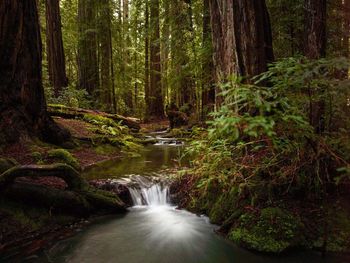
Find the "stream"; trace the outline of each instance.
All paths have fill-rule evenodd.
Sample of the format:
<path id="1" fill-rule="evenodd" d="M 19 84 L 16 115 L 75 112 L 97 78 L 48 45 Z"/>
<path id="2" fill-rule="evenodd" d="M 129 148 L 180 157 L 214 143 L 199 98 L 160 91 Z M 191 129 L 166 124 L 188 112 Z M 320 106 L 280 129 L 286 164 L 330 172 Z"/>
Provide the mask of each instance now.
<path id="1" fill-rule="evenodd" d="M 276 257 L 258 254 L 239 248 L 214 232 L 217 226 L 210 224 L 208 218 L 204 216 L 198 216 L 183 210 L 178 210 L 168 202 L 168 189 L 165 184 L 155 183 L 150 187 L 140 182 L 139 188 L 129 188 L 134 204 L 126 214 L 105 217 L 98 220 L 72 238 L 59 242 L 41 255 L 40 262 L 63 262 L 106 263 L 110 262 L 119 263 L 195 263 L 222 263 L 228 262 L 247 263 L 297 263 L 342 262 L 332 258 L 321 259 L 318 253 L 312 252 L 296 252 L 280 257 Z M 160 143 L 146 147 L 140 157 L 108 162 L 101 167 L 95 168 L 86 173 L 87 178 L 91 179 L 132 177 L 137 176 L 147 182 L 149 176 L 163 177 L 166 169 L 177 167 L 178 163 L 177 158 L 183 147 L 178 143 L 168 143 L 168 139 L 164 140 L 160 139 Z"/>

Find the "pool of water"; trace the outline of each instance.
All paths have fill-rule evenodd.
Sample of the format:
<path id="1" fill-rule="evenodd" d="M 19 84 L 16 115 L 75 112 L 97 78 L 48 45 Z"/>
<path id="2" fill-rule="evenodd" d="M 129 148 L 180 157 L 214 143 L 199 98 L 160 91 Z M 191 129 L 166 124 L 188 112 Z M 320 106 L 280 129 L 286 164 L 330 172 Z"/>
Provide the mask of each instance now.
<path id="1" fill-rule="evenodd" d="M 85 172 L 84 177 L 90 180 L 93 179 L 119 178 L 126 175 L 135 174 L 139 174 L 143 175 L 155 173 L 165 169 L 174 167 L 178 166 L 182 164 L 187 164 L 186 158 L 180 158 L 184 146 L 176 145 L 151 145 L 146 147 L 140 153 L 140 157 L 129 157 L 118 160 L 109 161 L 105 163 L 101 166 L 94 167 L 89 169 Z"/>
<path id="2" fill-rule="evenodd" d="M 190 263 L 194 262 L 203 263 L 227 262 L 248 263 L 308 263 L 331 262 L 342 262 L 332 258 L 322 259 L 318 254 L 311 252 L 302 252 L 280 257 L 273 257 L 259 254 L 255 254 L 237 247 L 214 232 L 215 227 L 209 223 L 207 218 L 194 215 L 186 211 L 178 210 L 171 206 L 160 206 L 134 207 L 126 215 L 104 218 L 69 240 L 61 241 L 44 254 L 49 262 L 67 262 L 78 263 L 82 262 L 91 263 L 101 262 L 150 263 Z"/>

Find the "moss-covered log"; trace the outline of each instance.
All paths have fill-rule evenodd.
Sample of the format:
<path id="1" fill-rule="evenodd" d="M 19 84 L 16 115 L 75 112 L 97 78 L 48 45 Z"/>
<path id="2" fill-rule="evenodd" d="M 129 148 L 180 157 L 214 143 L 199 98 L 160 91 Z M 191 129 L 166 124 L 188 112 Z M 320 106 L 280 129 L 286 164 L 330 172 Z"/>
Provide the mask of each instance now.
<path id="1" fill-rule="evenodd" d="M 11 198 L 9 199 L 27 203 L 34 205 L 41 206 L 58 211 L 76 214 L 85 214 L 118 212 L 125 211 L 125 204 L 120 200 L 118 196 L 111 193 L 93 188 L 85 181 L 75 169 L 68 165 L 64 164 L 55 164 L 51 165 L 39 165 L 17 166 L 6 171 L 0 175 L 0 197 Z M 15 179 L 21 177 L 39 177 L 37 176 L 54 177 L 62 178 L 67 184 L 68 190 L 59 190 L 42 186 L 33 185 L 29 183 L 16 183 Z"/>
<path id="2" fill-rule="evenodd" d="M 57 177 L 63 179 L 67 184 L 69 189 L 72 190 L 81 191 L 87 189 L 88 185 L 86 181 L 82 178 L 81 178 L 79 173 L 75 169 L 68 165 L 64 164 L 55 164 L 51 165 L 35 165 L 17 166 L 10 169 L 6 171 L 0 175 L 0 189 L 2 189 L 13 183 L 15 179 L 21 177 L 40 176 L 44 176 Z"/>
<path id="3" fill-rule="evenodd" d="M 120 115 L 114 114 L 93 110 L 91 110 L 79 108 L 68 107 L 63 105 L 48 105 L 48 111 L 51 116 L 55 116 L 60 117 L 71 119 L 79 118 L 83 118 L 87 114 L 95 115 L 105 117 L 117 122 L 121 122 L 121 124 L 126 126 L 130 128 L 131 130 L 135 131 L 139 131 L 141 127 L 140 126 L 140 120 L 136 118 L 126 117 Z"/>

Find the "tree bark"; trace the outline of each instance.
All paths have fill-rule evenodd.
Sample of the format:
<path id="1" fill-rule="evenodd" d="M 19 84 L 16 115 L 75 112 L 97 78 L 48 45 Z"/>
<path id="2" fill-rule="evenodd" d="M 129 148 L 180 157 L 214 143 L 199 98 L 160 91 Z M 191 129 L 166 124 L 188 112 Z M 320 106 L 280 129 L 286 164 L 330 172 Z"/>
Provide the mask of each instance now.
<path id="1" fill-rule="evenodd" d="M 61 20 L 60 11 L 59 0 L 45 0 L 46 12 L 46 32 L 47 52 L 48 68 L 50 84 L 51 84 L 54 90 L 54 94 L 57 98 L 61 92 L 63 87 L 67 87 L 68 81 L 66 74 L 65 61 L 65 57 L 63 45 L 61 25 Z"/>
<path id="2" fill-rule="evenodd" d="M 145 32 L 144 30 L 145 36 L 145 47 L 144 45 L 145 51 L 145 64 L 144 87 L 145 95 L 146 113 L 146 117 L 147 119 L 150 114 L 149 110 L 150 100 L 150 77 L 149 48 L 149 4 L 148 0 L 146 0 L 145 7 Z"/>
<path id="3" fill-rule="evenodd" d="M 172 102 L 176 101 L 178 106 L 189 105 L 191 104 L 194 97 L 194 90 L 192 78 L 191 74 L 191 70 L 188 68 L 190 60 L 188 53 L 187 54 L 188 47 L 187 45 L 191 42 L 190 33 L 190 22 L 188 18 L 188 10 L 186 0 L 177 0 L 171 2 L 171 44 L 172 66 L 173 70 L 172 74 L 175 74 L 176 77 L 173 82 Z"/>
<path id="4" fill-rule="evenodd" d="M 212 36 L 210 24 L 210 19 L 209 0 L 203 0 L 203 44 L 202 67 L 202 120 L 205 120 L 209 112 L 214 111 L 215 101 L 215 71 L 212 56 L 213 55 Z"/>
<path id="5" fill-rule="evenodd" d="M 265 0 L 238 0 L 234 2 L 234 23 L 235 35 L 234 33 L 237 68 L 237 72 L 240 76 L 244 76 L 248 82 L 255 76 L 267 71 L 267 64 L 273 62 L 274 58 L 272 43 L 272 36 L 270 20 Z"/>
<path id="6" fill-rule="evenodd" d="M 237 72 L 235 61 L 234 48 L 234 38 L 233 5 L 233 0 L 215 0 L 210 2 L 210 12 L 212 35 L 213 47 L 214 51 L 213 56 L 215 70 L 216 94 L 216 105 L 220 106 L 222 102 L 222 96 L 218 96 L 221 92 L 220 88 L 219 83 L 226 82 L 231 75 Z"/>
<path id="7" fill-rule="evenodd" d="M 100 3 L 99 26 L 99 33 L 101 61 L 101 99 L 103 107 L 102 107 L 106 112 L 111 112 L 113 107 L 112 98 L 112 86 L 111 69 L 112 53 L 111 29 L 111 13 L 110 0 L 100 0 L 99 5 Z"/>
<path id="8" fill-rule="evenodd" d="M 326 33 L 327 2 L 326 0 L 305 0 L 305 5 L 306 9 L 305 16 L 305 34 L 306 38 L 305 47 L 305 56 L 310 59 L 320 59 L 326 55 L 326 46 L 327 42 Z M 324 98 L 318 98 L 323 95 L 321 90 L 318 95 L 314 90 L 309 90 L 310 99 L 309 120 L 310 124 L 314 127 L 316 133 L 322 133 L 325 128 L 324 122 L 325 108 L 325 102 Z"/>
<path id="9" fill-rule="evenodd" d="M 159 0 L 150 0 L 150 19 L 151 25 L 150 29 L 151 33 L 150 46 L 150 89 L 149 96 L 148 113 L 150 118 L 164 118 L 164 109 L 162 92 L 161 71 L 160 45 L 160 41 L 159 10 Z"/>
<path id="10" fill-rule="evenodd" d="M 318 59 L 326 55 L 326 45 L 327 41 L 326 34 L 326 28 L 327 6 L 327 0 L 305 0 L 305 6 L 306 10 L 305 15 L 305 35 L 306 39 L 305 44 L 305 56 L 311 59 Z"/>
<path id="11" fill-rule="evenodd" d="M 79 29 L 78 52 L 79 88 L 84 89 L 88 92 L 90 96 L 94 96 L 98 95 L 99 79 L 99 73 L 97 53 L 97 38 L 96 17 L 97 13 L 95 0 L 79 0 L 78 5 L 78 25 Z"/>
<path id="12" fill-rule="evenodd" d="M 42 51 L 41 40 L 37 9 L 37 4 L 35 0 L 1 0 L 0 5 L 0 100 L 0 144 L 17 142 L 22 138 L 26 136 L 37 136 L 46 141 L 58 144 L 62 143 L 70 138 L 69 132 L 59 127 L 48 115 L 46 109 L 46 104 L 42 82 Z"/>

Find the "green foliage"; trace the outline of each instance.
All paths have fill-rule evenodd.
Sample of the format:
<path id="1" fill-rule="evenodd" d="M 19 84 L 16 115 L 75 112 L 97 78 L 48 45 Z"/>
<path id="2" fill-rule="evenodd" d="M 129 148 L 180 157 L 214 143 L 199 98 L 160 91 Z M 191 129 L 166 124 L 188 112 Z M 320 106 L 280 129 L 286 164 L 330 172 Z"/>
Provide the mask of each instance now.
<path id="1" fill-rule="evenodd" d="M 349 95 L 349 80 L 339 80 L 335 74 L 348 65 L 343 59 L 309 61 L 304 58 L 290 58 L 273 64 L 269 71 L 258 78 L 256 83 L 261 85 L 243 84 L 235 78 L 230 83 L 222 85 L 224 102 L 219 111 L 212 114 L 214 119 L 209 122 L 208 138 L 193 143 L 189 150 L 189 154 L 198 154 L 194 163 L 197 171 L 201 176 L 199 180 L 199 186 L 204 189 L 214 179 L 225 188 L 233 183 L 243 189 L 247 187 L 253 199 L 266 198 L 270 200 L 278 193 L 289 192 L 295 189 L 306 189 L 309 194 L 313 192 L 319 195 L 322 182 L 327 180 L 332 182 L 337 175 L 336 168 L 347 166 L 350 153 L 349 148 L 347 128 L 349 124 L 346 113 L 349 109 L 346 99 Z M 311 125 L 308 118 L 311 110 L 308 106 L 311 101 L 326 100 L 326 109 L 322 118 L 326 122 L 330 122 L 325 127 L 325 132 L 321 134 L 317 133 Z M 330 164 L 326 175 L 324 168 L 319 165 L 320 159 Z M 271 87 L 262 87 L 261 83 L 271 83 Z M 345 96 L 336 96 L 337 92 L 342 92 Z M 260 191 L 261 187 L 266 187 L 267 191 Z M 306 96 L 311 89 L 312 96 Z"/>
<path id="2" fill-rule="evenodd" d="M 60 161 L 65 163 L 77 169 L 81 168 L 80 167 L 80 165 L 76 158 L 68 151 L 64 149 L 54 149 L 49 151 L 48 152 L 48 157 L 56 161 Z"/>
<path id="3" fill-rule="evenodd" d="M 46 97 L 49 104 L 58 104 L 71 107 L 90 108 L 91 106 L 91 101 L 88 95 L 88 94 L 85 90 L 77 89 L 72 86 L 68 86 L 68 87 L 63 89 L 61 93 L 57 98 L 53 96 L 53 91 L 52 87 L 46 87 L 45 90 Z"/>
<path id="4" fill-rule="evenodd" d="M 237 226 L 234 218 L 240 215 L 243 207 L 250 206 L 259 210 L 267 205 L 274 206 L 283 199 L 287 204 L 292 200 L 315 200 L 324 197 L 328 190 L 327 186 L 336 187 L 336 182 L 340 184 L 348 180 L 350 155 L 349 131 L 349 113 L 348 98 L 350 97 L 349 80 L 339 77 L 349 65 L 343 58 L 311 61 L 301 57 L 282 60 L 270 66 L 269 71 L 256 78 L 256 84 L 242 84 L 242 80 L 233 78 L 230 82 L 222 85 L 224 101 L 221 108 L 213 114 L 205 136 L 199 136 L 187 150 L 187 154 L 194 156 L 192 172 L 196 181 L 190 193 L 192 200 L 188 207 L 207 213 L 213 222 L 234 226 L 230 234 L 231 239 L 258 251 L 280 252 L 297 244 L 302 245 L 302 240 L 296 239 L 302 225 L 293 216 L 287 209 L 262 209 L 260 215 L 250 213 L 246 219 L 244 215 L 239 221 L 241 225 Z M 314 114 L 311 105 L 323 101 L 324 109 L 321 115 L 323 130 L 317 130 L 312 124 L 310 116 Z"/>

